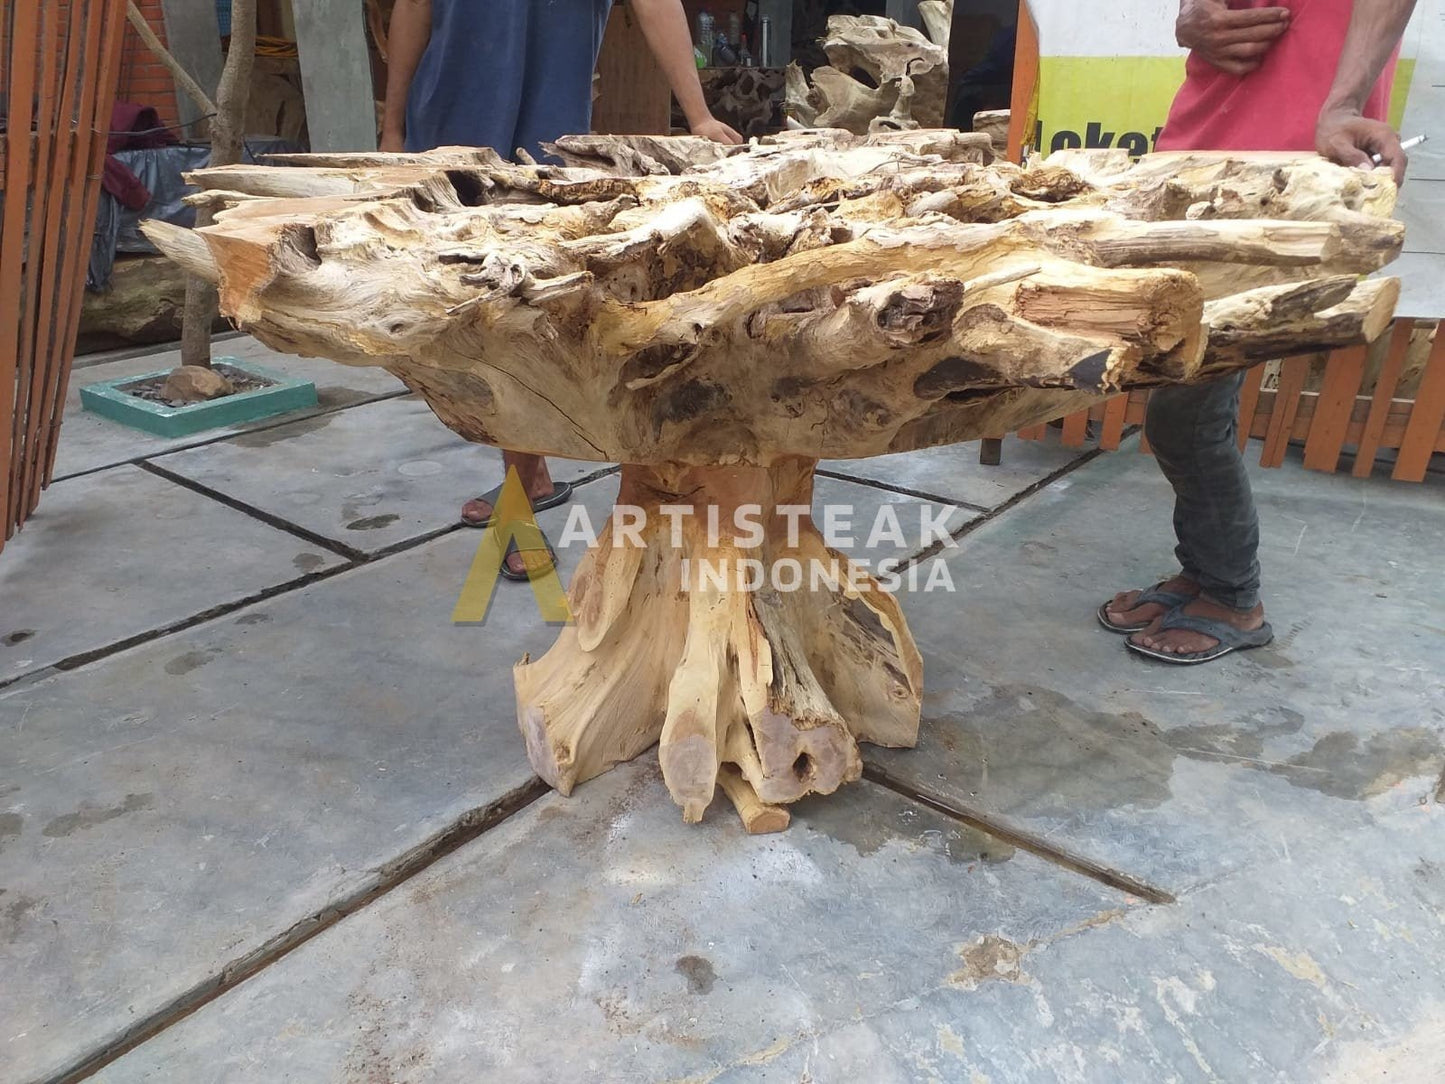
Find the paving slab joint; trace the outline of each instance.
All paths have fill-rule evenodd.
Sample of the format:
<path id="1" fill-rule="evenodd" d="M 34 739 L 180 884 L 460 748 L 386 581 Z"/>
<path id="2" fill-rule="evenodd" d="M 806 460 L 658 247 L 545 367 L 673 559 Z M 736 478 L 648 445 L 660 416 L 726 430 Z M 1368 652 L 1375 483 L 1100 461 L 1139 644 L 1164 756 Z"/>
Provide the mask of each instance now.
<path id="1" fill-rule="evenodd" d="M 951 534 L 951 539 L 956 542 L 1013 509 L 1024 501 L 1105 453 L 1104 449 L 1096 447 L 1083 452 L 1080 456 L 1023 489 L 1001 504 L 964 524 Z M 936 541 L 901 565 L 901 570 L 935 556 L 942 551 L 947 543 Z"/>
<path id="2" fill-rule="evenodd" d="M 433 837 L 374 870 L 370 882 L 348 896 L 299 921 L 195 985 L 96 1050 L 82 1055 L 60 1072 L 31 1084 L 73 1084 L 88 1078 L 245 981 L 271 966 L 314 938 L 408 881 L 445 857 L 516 814 L 552 790 L 534 776 L 525 783 L 488 804 L 467 811 Z"/>
<path id="3" fill-rule="evenodd" d="M 816 475 L 868 487 L 886 492 L 895 493 L 921 500 L 982 514 L 990 512 L 989 507 L 964 500 L 944 497 L 934 493 L 848 474 L 834 469 L 817 469 Z"/>
<path id="4" fill-rule="evenodd" d="M 240 500 L 212 487 L 174 472 L 150 460 L 144 460 L 137 464 L 142 470 L 231 508 L 296 537 L 311 545 L 352 561 L 365 562 L 368 556 L 360 550 L 309 530 L 290 521 Z"/>
<path id="5" fill-rule="evenodd" d="M 1034 834 L 1014 827 L 996 817 L 966 807 L 961 804 L 913 784 L 903 782 L 877 766 L 865 765 L 863 777 L 902 796 L 1070 871 L 1090 878 L 1117 890 L 1136 896 L 1152 904 L 1172 904 L 1178 901 L 1173 894 L 1087 857 L 1063 849 Z"/>

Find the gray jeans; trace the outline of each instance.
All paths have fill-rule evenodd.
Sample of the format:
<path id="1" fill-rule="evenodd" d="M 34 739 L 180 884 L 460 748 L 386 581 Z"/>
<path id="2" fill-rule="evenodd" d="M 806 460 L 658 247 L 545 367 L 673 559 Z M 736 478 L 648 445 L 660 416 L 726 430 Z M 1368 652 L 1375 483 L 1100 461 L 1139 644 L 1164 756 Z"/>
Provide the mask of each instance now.
<path id="1" fill-rule="evenodd" d="M 1175 492 L 1174 526 L 1177 539 L 1176 555 L 1185 575 L 1195 580 L 1210 597 L 1235 609 L 1250 609 L 1259 602 L 1260 568 L 1258 560 L 1259 524 L 1249 477 L 1236 441 L 1240 391 L 1246 374 L 1242 371 L 1205 384 L 1168 386 L 1154 390 L 1149 398 L 1145 431 L 1158 463 Z"/>

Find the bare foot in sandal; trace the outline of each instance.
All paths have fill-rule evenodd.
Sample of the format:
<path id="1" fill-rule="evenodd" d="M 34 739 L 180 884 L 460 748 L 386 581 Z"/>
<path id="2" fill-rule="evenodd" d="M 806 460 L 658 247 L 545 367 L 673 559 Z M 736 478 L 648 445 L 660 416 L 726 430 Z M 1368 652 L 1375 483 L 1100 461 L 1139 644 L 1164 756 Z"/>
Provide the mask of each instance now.
<path id="1" fill-rule="evenodd" d="M 554 485 L 544 457 L 504 451 L 504 478 L 509 468 L 516 468 L 535 512 L 562 502 L 553 500 L 560 490 L 565 490 L 564 500 L 570 497 L 571 487 L 565 484 Z M 495 501 L 499 498 L 502 488 L 500 484 L 491 491 L 466 501 L 461 510 L 461 520 L 467 526 L 481 528 L 487 526 L 493 514 Z"/>
<path id="2" fill-rule="evenodd" d="M 1267 630 L 1262 602 L 1247 610 L 1237 610 L 1222 604 L 1203 594 L 1179 610 L 1185 617 L 1205 619 L 1192 624 L 1205 625 L 1216 623 L 1225 627 L 1218 630 L 1221 636 L 1213 636 L 1198 628 L 1182 627 L 1166 627 L 1162 616 L 1152 622 L 1147 629 L 1130 637 L 1129 643 L 1148 652 L 1179 658 L 1205 661 L 1218 656 L 1220 647 L 1228 647 L 1221 638 L 1231 629 L 1247 634 Z M 1238 647 L 1259 646 L 1268 639 L 1262 633 L 1258 636 L 1241 638 Z"/>
<path id="3" fill-rule="evenodd" d="M 1138 632 L 1148 628 L 1181 602 L 1196 598 L 1200 592 L 1200 586 L 1181 573 L 1150 588 L 1120 592 L 1101 608 L 1098 618 L 1105 627 L 1117 632 Z"/>

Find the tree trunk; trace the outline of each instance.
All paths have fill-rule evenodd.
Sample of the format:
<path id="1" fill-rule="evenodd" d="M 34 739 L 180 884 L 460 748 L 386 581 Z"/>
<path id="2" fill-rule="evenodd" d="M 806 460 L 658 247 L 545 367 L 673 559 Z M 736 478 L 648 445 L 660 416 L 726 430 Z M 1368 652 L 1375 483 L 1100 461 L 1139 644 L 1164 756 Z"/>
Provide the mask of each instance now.
<path id="1" fill-rule="evenodd" d="M 857 741 L 909 747 L 917 740 L 922 664 L 894 597 L 842 555 L 827 548 L 809 517 L 814 461 L 792 458 L 769 467 L 625 466 L 618 505 L 641 511 L 645 527 L 637 538 L 614 538 L 611 521 L 572 582 L 571 601 L 576 621 L 543 658 L 516 667 L 517 712 L 534 769 L 562 793 L 657 743 L 667 787 L 689 822 L 701 819 L 725 765 L 739 773 L 726 789 L 747 821 L 763 816 L 750 803 L 790 803 L 810 793 L 829 793 L 861 773 Z"/>
<path id="2" fill-rule="evenodd" d="M 215 113 L 210 126 L 211 145 L 210 168 L 228 166 L 241 162 L 247 101 L 254 59 L 256 32 L 256 0 L 232 0 L 232 34 L 215 101 Z M 187 279 L 182 322 L 181 364 L 210 368 L 211 363 L 211 334 L 219 313 L 219 304 L 215 284 L 193 275 Z M 208 227 L 214 218 L 211 207 L 199 206 L 196 215 L 196 228 Z"/>

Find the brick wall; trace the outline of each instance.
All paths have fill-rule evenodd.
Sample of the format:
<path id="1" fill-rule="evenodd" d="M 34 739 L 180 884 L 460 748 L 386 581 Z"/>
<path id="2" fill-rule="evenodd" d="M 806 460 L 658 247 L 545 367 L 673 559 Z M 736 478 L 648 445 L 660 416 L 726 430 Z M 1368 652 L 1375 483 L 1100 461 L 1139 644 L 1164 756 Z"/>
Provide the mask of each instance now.
<path id="1" fill-rule="evenodd" d="M 173 125 L 179 123 L 174 82 L 168 70 L 151 52 L 140 39 L 133 28 L 127 23 L 122 56 L 118 100 L 153 106 L 158 110 L 162 124 Z M 136 0 L 138 7 L 161 42 L 166 40 L 161 0 Z"/>

